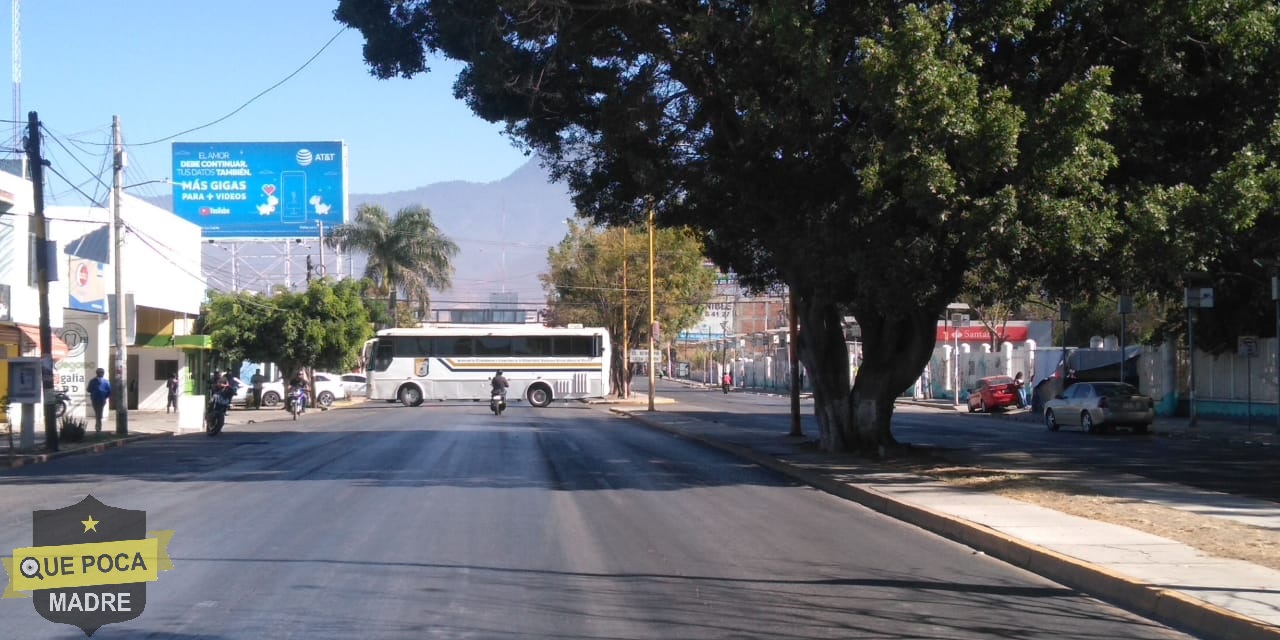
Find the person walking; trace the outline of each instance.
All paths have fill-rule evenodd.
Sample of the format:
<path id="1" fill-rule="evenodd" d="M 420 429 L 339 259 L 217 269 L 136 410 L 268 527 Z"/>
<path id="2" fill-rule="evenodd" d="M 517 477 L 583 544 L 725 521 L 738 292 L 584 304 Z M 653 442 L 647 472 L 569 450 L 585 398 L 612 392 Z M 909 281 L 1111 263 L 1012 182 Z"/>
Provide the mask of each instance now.
<path id="1" fill-rule="evenodd" d="M 178 405 L 177 401 L 179 393 L 179 380 L 176 371 L 169 378 L 166 384 L 167 394 L 166 414 L 170 413 L 171 409 L 174 414 L 178 411 Z"/>
<path id="2" fill-rule="evenodd" d="M 105 377 L 105 370 L 97 367 L 95 377 L 88 382 L 88 390 L 95 417 L 95 431 L 99 433 L 102 431 L 102 424 L 107 402 L 111 395 L 111 384 Z"/>
<path id="3" fill-rule="evenodd" d="M 255 409 L 261 409 L 262 392 L 265 379 L 259 367 L 251 377 L 250 381 L 252 388 L 253 402 Z"/>

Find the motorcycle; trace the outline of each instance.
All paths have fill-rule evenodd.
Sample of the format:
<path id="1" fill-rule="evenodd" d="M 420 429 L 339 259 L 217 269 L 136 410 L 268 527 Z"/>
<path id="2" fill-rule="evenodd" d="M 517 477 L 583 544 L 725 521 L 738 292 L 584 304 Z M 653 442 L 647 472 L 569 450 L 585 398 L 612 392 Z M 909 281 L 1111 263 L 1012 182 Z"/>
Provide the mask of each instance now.
<path id="1" fill-rule="evenodd" d="M 297 420 L 299 414 L 305 410 L 306 402 L 306 395 L 304 390 L 300 387 L 294 387 L 289 392 L 288 403 L 290 412 L 293 420 Z"/>
<path id="2" fill-rule="evenodd" d="M 205 420 L 206 433 L 211 437 L 218 435 L 225 425 L 226 416 L 231 406 L 231 397 L 227 394 L 223 392 L 214 392 L 211 397 L 206 411 Z"/>
<path id="3" fill-rule="evenodd" d="M 493 393 L 491 397 L 491 411 L 496 415 L 501 415 L 506 406 L 504 394 L 498 393 Z"/>
<path id="4" fill-rule="evenodd" d="M 68 388 L 64 386 L 62 389 L 54 392 L 55 416 L 61 418 L 65 415 L 70 406 L 70 398 L 67 392 Z"/>

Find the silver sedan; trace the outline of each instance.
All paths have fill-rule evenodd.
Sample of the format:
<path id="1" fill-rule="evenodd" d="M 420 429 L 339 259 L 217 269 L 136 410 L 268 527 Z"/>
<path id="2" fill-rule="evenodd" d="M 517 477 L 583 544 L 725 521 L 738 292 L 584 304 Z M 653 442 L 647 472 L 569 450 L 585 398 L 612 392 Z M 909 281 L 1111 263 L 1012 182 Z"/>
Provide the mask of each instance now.
<path id="1" fill-rule="evenodd" d="M 1073 385 L 1044 405 L 1044 422 L 1049 430 L 1056 431 L 1062 426 L 1079 426 L 1091 434 L 1114 426 L 1130 426 L 1137 433 L 1146 433 L 1154 419 L 1154 404 L 1150 396 L 1142 395 L 1133 385 L 1117 382 L 1083 382 Z"/>

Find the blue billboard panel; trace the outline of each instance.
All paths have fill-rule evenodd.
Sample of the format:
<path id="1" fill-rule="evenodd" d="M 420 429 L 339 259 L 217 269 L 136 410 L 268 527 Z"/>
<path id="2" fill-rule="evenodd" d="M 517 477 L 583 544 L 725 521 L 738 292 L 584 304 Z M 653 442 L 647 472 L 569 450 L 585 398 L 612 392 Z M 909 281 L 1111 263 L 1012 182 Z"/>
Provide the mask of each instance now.
<path id="1" fill-rule="evenodd" d="M 346 147 L 342 141 L 319 142 L 197 143 L 173 143 L 173 210 L 178 216 L 200 226 L 204 237 L 231 239 L 316 237 L 321 224 L 330 227 L 345 223 L 347 218 Z"/>

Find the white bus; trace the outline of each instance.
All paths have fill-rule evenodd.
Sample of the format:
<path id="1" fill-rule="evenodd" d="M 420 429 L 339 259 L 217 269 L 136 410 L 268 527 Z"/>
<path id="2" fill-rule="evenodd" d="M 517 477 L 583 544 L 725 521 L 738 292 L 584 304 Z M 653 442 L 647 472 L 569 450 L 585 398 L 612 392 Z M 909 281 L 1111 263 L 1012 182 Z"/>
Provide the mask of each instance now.
<path id="1" fill-rule="evenodd" d="M 509 379 L 509 399 L 525 398 L 531 406 L 544 407 L 557 399 L 603 398 L 609 391 L 611 352 L 609 333 L 605 328 L 549 328 L 538 325 L 440 325 L 431 327 L 385 329 L 365 344 L 363 353 L 367 380 L 367 397 L 372 400 L 398 401 L 408 406 L 417 406 L 428 400 L 489 400 L 490 380 L 499 369 Z"/>

